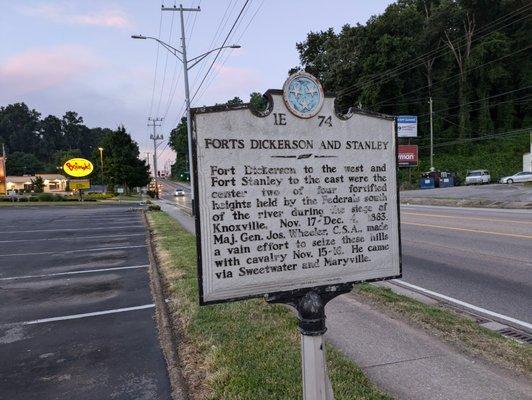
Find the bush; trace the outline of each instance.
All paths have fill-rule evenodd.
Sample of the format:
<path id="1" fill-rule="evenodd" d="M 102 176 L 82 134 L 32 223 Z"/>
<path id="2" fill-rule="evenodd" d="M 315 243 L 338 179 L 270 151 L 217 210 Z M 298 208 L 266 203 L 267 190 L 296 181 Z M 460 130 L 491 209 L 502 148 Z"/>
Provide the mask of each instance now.
<path id="1" fill-rule="evenodd" d="M 150 204 L 148 207 L 148 211 L 161 211 L 161 207 L 158 205 L 154 204 Z"/>

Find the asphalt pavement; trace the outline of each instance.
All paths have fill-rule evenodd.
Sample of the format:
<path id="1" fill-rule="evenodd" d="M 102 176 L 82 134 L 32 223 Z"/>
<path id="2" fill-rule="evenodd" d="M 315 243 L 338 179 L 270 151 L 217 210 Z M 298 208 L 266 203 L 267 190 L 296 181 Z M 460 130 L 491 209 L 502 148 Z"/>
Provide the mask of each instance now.
<path id="1" fill-rule="evenodd" d="M 401 191 L 401 200 L 415 199 L 422 198 L 428 199 L 432 198 L 449 199 L 469 199 L 490 200 L 494 202 L 511 202 L 528 203 L 532 202 L 532 187 L 528 187 L 521 183 L 515 184 L 492 184 L 480 185 L 460 186 L 445 188 Z"/>
<path id="2" fill-rule="evenodd" d="M 0 208 L 2 227 L 0 234 L 0 371 L 0 399 L 21 400 L 40 399 L 170 399 L 171 389 L 154 319 L 154 305 L 149 286 L 146 229 L 140 212 L 128 206 L 67 206 L 59 207 L 34 206 Z"/>
<path id="3" fill-rule="evenodd" d="M 403 259 L 403 280 L 407 282 L 504 315 L 527 322 L 532 324 L 532 210 L 522 210 L 473 209 L 427 206 L 401 206 L 401 224 Z"/>

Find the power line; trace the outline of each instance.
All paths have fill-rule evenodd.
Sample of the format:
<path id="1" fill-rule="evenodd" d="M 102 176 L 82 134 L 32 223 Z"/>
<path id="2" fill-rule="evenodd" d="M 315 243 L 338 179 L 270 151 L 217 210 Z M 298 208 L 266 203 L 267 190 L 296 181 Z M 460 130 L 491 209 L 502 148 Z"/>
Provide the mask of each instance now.
<path id="1" fill-rule="evenodd" d="M 240 34 L 238 38 L 234 43 L 241 43 L 241 40 L 244 35 L 261 8 L 264 3 L 264 0 L 262 0 L 245 27 Z M 209 87 L 215 79 L 219 72 L 220 71 L 215 71 L 211 77 L 209 81 L 205 86 L 202 92 L 197 99 L 201 99 L 204 95 Z M 233 50 L 231 48 L 228 53 L 225 57 L 220 64 L 220 69 L 224 66 L 229 57 L 230 57 Z"/>
<path id="2" fill-rule="evenodd" d="M 462 144 L 475 141 L 480 141 L 494 139 L 508 136 L 517 135 L 526 132 L 530 132 L 532 127 L 526 127 L 528 128 L 523 128 L 505 132 L 497 134 L 495 133 L 489 135 L 485 135 L 471 138 L 455 140 L 454 141 L 435 143 L 433 147 L 443 147 L 455 145 Z M 429 144 L 424 146 L 420 146 L 419 149 L 426 149 L 430 148 Z"/>
<path id="3" fill-rule="evenodd" d="M 162 97 L 163 95 L 166 78 L 167 67 L 169 55 L 169 52 L 166 52 L 166 53 L 163 76 L 159 98 L 156 115 L 160 114 L 159 113 Z M 173 26 L 174 22 L 174 13 L 172 13 L 170 28 L 169 37 L 168 42 L 171 43 L 172 39 Z"/>
<path id="4" fill-rule="evenodd" d="M 417 61 L 426 59 L 427 57 L 432 55 L 436 58 L 450 51 L 447 45 L 441 45 L 440 47 L 415 58 L 408 62 L 392 69 L 376 74 L 369 76 L 362 81 L 343 89 L 337 93 L 339 97 L 355 92 L 357 89 L 361 90 L 372 84 L 381 83 L 392 78 L 398 74 L 403 73 L 422 65 L 424 61 L 416 63 Z M 497 27 L 489 31 L 482 35 L 478 36 L 479 33 L 484 32 L 491 28 L 504 22 L 509 19 L 513 18 L 514 14 L 519 15 L 532 5 L 529 4 L 509 13 L 485 26 L 477 31 L 477 36 L 472 40 L 475 41 L 492 33 L 493 31 L 502 29 L 508 26 L 528 17 L 528 14 L 501 27 Z M 464 39 L 460 39 L 455 42 L 455 46 L 459 48 L 466 44 Z M 410 68 L 405 68 L 410 66 Z"/>
<path id="5" fill-rule="evenodd" d="M 196 90 L 193 96 L 192 97 L 191 102 L 193 101 L 198 92 L 205 81 L 209 73 L 212 69 L 222 50 L 221 48 L 217 51 L 217 52 L 206 73 Z M 246 0 L 239 13 L 231 28 L 228 33 L 225 39 L 220 47 L 223 47 L 225 46 L 228 40 L 236 25 L 240 19 L 250 0 Z"/>
<path id="6" fill-rule="evenodd" d="M 151 100 L 150 105 L 150 111 L 149 113 L 152 117 L 154 99 L 155 91 L 157 76 L 158 68 L 158 64 L 160 45 L 161 44 L 157 43 L 157 48 L 155 66 L 153 83 Z M 160 20 L 159 27 L 158 38 L 159 40 L 161 36 L 162 20 L 162 11 L 160 11 Z"/>
<path id="7" fill-rule="evenodd" d="M 502 93 L 472 101 L 464 103 L 460 103 L 460 104 L 443 109 L 441 109 L 434 111 L 435 114 L 445 111 L 461 107 L 468 104 L 472 104 L 476 103 L 493 98 L 499 97 L 502 96 L 519 91 L 526 90 L 532 88 L 532 85 L 529 86 L 512 90 Z M 423 117 L 429 115 L 429 113 L 424 113 L 426 114 L 421 114 L 417 116 L 419 117 Z"/>
<path id="8" fill-rule="evenodd" d="M 432 83 L 432 85 L 426 85 L 418 88 L 406 93 L 400 95 L 385 99 L 381 101 L 374 104 L 373 107 L 378 106 L 385 102 L 389 101 L 417 92 L 426 88 L 430 86 L 435 87 L 438 85 L 451 79 L 459 78 L 463 73 L 458 73 L 452 76 L 442 79 Z M 531 49 L 532 45 L 529 45 L 524 48 L 520 49 L 508 54 L 501 57 L 476 66 L 468 69 L 463 72 L 464 75 L 470 72 L 478 69 L 484 66 L 488 65 L 524 51 Z"/>

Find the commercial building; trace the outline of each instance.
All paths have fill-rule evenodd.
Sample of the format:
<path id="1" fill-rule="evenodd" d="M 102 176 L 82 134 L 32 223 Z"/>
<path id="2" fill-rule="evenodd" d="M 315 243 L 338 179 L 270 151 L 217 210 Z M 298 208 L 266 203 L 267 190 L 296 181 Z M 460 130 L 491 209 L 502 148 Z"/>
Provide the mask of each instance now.
<path id="1" fill-rule="evenodd" d="M 57 174 L 40 174 L 36 176 L 42 177 L 44 185 L 43 189 L 45 193 L 46 192 L 66 191 L 67 179 L 63 175 Z M 37 177 L 35 176 L 6 176 L 6 187 L 8 192 L 12 190 L 27 190 L 31 189 L 32 185 L 32 181 Z"/>

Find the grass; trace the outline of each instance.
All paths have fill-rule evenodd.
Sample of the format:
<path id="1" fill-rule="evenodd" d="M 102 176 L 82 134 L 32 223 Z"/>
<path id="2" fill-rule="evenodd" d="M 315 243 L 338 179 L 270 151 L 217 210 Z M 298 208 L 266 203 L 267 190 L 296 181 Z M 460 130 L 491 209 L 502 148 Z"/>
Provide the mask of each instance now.
<path id="1" fill-rule="evenodd" d="M 498 333 L 479 326 L 476 322 L 451 310 L 438 306 L 427 305 L 402 295 L 397 294 L 388 288 L 367 284 L 357 286 L 354 293 L 364 301 L 369 301 L 376 305 L 384 312 L 405 320 L 415 326 L 423 328 L 466 353 L 473 356 L 479 356 L 505 368 L 532 377 L 532 346 L 521 344 Z"/>
<path id="2" fill-rule="evenodd" d="M 184 374 L 194 399 L 252 400 L 289 400 L 302 398 L 299 336 L 295 315 L 284 306 L 272 305 L 257 299 L 204 307 L 199 307 L 196 268 L 195 238 L 186 232 L 166 214 L 161 212 L 148 213 L 149 223 L 154 233 L 158 260 L 172 318 L 178 327 L 181 338 L 178 351 L 184 365 Z M 390 399 L 370 382 L 356 365 L 332 347 L 327 346 L 327 359 L 329 371 L 336 399 Z"/>

